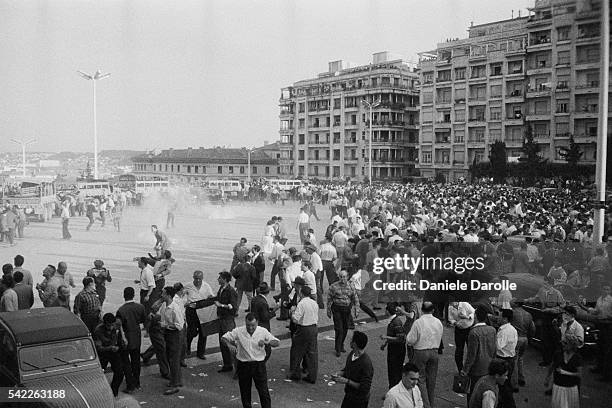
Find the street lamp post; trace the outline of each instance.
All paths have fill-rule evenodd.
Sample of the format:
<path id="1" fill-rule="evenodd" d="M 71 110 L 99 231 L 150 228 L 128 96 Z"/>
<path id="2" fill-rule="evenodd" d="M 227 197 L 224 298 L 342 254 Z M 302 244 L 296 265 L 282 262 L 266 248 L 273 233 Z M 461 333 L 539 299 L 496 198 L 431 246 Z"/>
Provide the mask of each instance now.
<path id="1" fill-rule="evenodd" d="M 251 155 L 252 149 L 248 149 L 247 152 L 247 180 L 249 184 L 251 181 Z"/>
<path id="2" fill-rule="evenodd" d="M 36 142 L 36 139 L 32 139 L 28 141 L 19 140 L 13 139 L 11 139 L 11 141 L 17 144 L 21 145 L 22 151 L 22 174 L 25 178 L 26 174 L 26 155 L 25 150 L 27 145 L 31 144 Z"/>
<path id="3" fill-rule="evenodd" d="M 362 102 L 369 110 L 369 146 L 368 150 L 369 150 L 368 156 L 369 160 L 369 185 L 372 186 L 372 127 L 373 115 L 372 110 L 380 105 L 381 101 L 373 102 L 371 103 L 363 99 Z"/>
<path id="4" fill-rule="evenodd" d="M 108 73 L 103 74 L 99 69 L 93 75 L 87 74 L 81 71 L 77 71 L 81 77 L 87 80 L 91 80 L 93 85 L 93 110 L 94 132 L 94 179 L 98 179 L 98 148 L 97 137 L 96 98 L 96 81 L 109 77 L 112 74 Z"/>

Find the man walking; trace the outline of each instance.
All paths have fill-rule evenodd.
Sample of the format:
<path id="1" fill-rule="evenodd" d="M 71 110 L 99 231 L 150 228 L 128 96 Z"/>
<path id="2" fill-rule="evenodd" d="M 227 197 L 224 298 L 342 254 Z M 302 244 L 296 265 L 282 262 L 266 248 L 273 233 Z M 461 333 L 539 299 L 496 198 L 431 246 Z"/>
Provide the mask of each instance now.
<path id="1" fill-rule="evenodd" d="M 167 361 L 168 359 L 170 380 L 168 384 L 168 388 L 163 395 L 171 395 L 177 393 L 182 386 L 181 369 L 181 357 L 183 346 L 181 332 L 185 324 L 185 310 L 184 305 L 174 299 L 176 294 L 175 288 L 171 286 L 167 286 L 162 292 L 163 301 L 158 312 L 160 319 L 161 326 L 164 330 L 164 338 L 166 347 Z"/>
<path id="2" fill-rule="evenodd" d="M 262 408 L 271 408 L 271 400 L 267 383 L 267 374 L 265 362 L 266 353 L 264 348 L 268 345 L 272 347 L 277 347 L 280 343 L 278 339 L 272 335 L 265 328 L 258 326 L 257 320 L 252 313 L 248 313 L 245 318 L 245 326 L 239 327 L 227 332 L 222 336 L 221 341 L 227 347 L 236 347 L 237 372 L 243 408 L 251 408 L 251 386 L 253 382 L 259 394 L 260 404 Z"/>
<path id="3" fill-rule="evenodd" d="M 135 290 L 131 287 L 125 287 L 123 293 L 125 303 L 117 310 L 116 317 L 121 319 L 123 332 L 127 341 L 127 352 L 132 375 L 126 379 L 127 385 L 126 391 L 130 393 L 140 388 L 140 359 L 141 337 L 141 329 L 140 325 L 145 323 L 146 319 L 145 309 L 143 305 L 134 302 Z"/>
<path id="4" fill-rule="evenodd" d="M 402 380 L 388 391 L 384 399 L 384 404 L 383 408 L 423 408 L 423 401 L 417 384 L 420 376 L 418 367 L 412 363 L 406 363 L 402 369 Z"/>
<path id="5" fill-rule="evenodd" d="M 111 384 L 111 388 L 114 396 L 118 397 L 119 388 L 129 367 L 124 360 L 124 355 L 121 350 L 125 348 L 125 341 L 122 336 L 120 327 L 117 325 L 115 316 L 111 313 L 106 313 L 103 317 L 102 323 L 97 326 L 93 332 L 95 345 L 101 360 L 110 362 L 113 373 Z"/>
<path id="6" fill-rule="evenodd" d="M 138 267 L 140 270 L 140 278 L 139 282 L 140 286 L 140 302 L 145 308 L 145 313 L 148 314 L 150 310 L 150 306 L 152 302 L 150 298 L 156 286 L 154 278 L 153 270 L 149 264 L 146 257 L 138 258 Z"/>
<path id="7" fill-rule="evenodd" d="M 340 408 L 367 408 L 369 403 L 371 386 L 374 372 L 372 363 L 370 358 L 365 351 L 368 341 L 367 335 L 363 332 L 355 331 L 351 343 L 351 351 L 347 357 L 345 367 L 338 373 L 331 377 L 338 383 L 345 384 L 344 390 L 345 394 Z"/>
<path id="8" fill-rule="evenodd" d="M 411 329 L 406 338 L 406 345 L 414 348 L 414 357 L 412 362 L 417 366 L 422 374 L 419 379 L 419 387 L 425 408 L 434 408 L 435 389 L 438 367 L 438 348 L 442 339 L 443 329 L 442 323 L 433 314 L 435 308 L 432 302 L 426 301 L 421 308 L 423 315 L 414 322 Z"/>
<path id="9" fill-rule="evenodd" d="M 65 200 L 62 204 L 61 216 L 62 220 L 62 235 L 63 239 L 68 240 L 72 237 L 69 231 L 69 223 L 70 217 L 69 204 L 69 200 Z"/>
<path id="10" fill-rule="evenodd" d="M 295 381 L 299 381 L 302 379 L 312 384 L 316 382 L 318 367 L 318 349 L 317 342 L 318 306 L 311 296 L 311 289 L 304 285 L 301 289 L 297 306 L 291 318 L 296 327 L 292 339 L 292 343 L 290 353 L 290 374 L 289 378 Z M 301 373 L 301 364 L 303 360 L 308 373 L 303 379 Z"/>
<path id="11" fill-rule="evenodd" d="M 21 271 L 13 272 L 13 277 L 15 284 L 13 290 L 16 292 L 18 300 L 18 306 L 19 310 L 28 309 L 32 307 L 34 302 L 33 291 L 32 286 L 27 284 L 23 282 L 24 276 Z"/>
<path id="12" fill-rule="evenodd" d="M 341 270 L 339 275 L 340 280 L 332 284 L 329 289 L 327 304 L 327 316 L 331 319 L 333 315 L 335 338 L 335 347 L 336 357 L 340 357 L 341 352 L 345 352 L 344 345 L 348 330 L 350 316 L 353 312 L 355 320 L 358 316 L 359 300 L 357 294 L 353 286 L 348 283 L 348 278 L 347 271 Z"/>
<path id="13" fill-rule="evenodd" d="M 209 284 L 203 281 L 203 272 L 197 269 L 193 274 L 193 282 L 189 283 L 184 287 L 186 302 L 186 317 L 187 323 L 186 348 L 186 355 L 191 355 L 191 343 L 196 336 L 198 337 L 196 353 L 198 358 L 202 359 L 206 359 L 205 354 L 207 340 L 207 336 L 203 329 L 203 324 L 209 321 L 208 319 L 203 320 L 205 307 L 213 304 L 212 300 L 203 304 L 205 300 L 214 297 L 213 291 Z"/>
<path id="14" fill-rule="evenodd" d="M 214 302 L 217 307 L 217 316 L 219 320 L 219 341 L 223 362 L 223 367 L 217 372 L 227 372 L 233 370 L 232 355 L 229 348 L 225 342 L 222 342 L 223 335 L 236 327 L 234 317 L 236 316 L 238 307 L 237 300 L 237 294 L 234 288 L 230 286 L 231 278 L 231 274 L 226 271 L 219 272 L 218 281 L 220 287 L 217 294 L 217 300 Z"/>
<path id="15" fill-rule="evenodd" d="M 481 307 L 477 307 L 475 313 L 475 320 L 476 322 L 470 331 L 467 341 L 467 351 L 465 360 L 461 374 L 469 376 L 470 382 L 470 391 L 468 394 L 468 401 L 470 401 L 470 396 L 478 380 L 482 377 L 487 375 L 489 365 L 495 356 L 496 350 L 496 330 L 485 323 L 487 319 L 487 313 L 485 309 Z"/>
<path id="16" fill-rule="evenodd" d="M 255 269 L 251 262 L 251 254 L 245 254 L 243 258 L 239 262 L 232 271 L 232 275 L 235 279 L 235 288 L 237 292 L 237 303 L 240 308 L 243 296 L 246 295 L 247 299 L 247 304 L 246 311 L 250 311 L 251 300 L 253 296 L 254 284 L 257 278 Z"/>
<path id="17" fill-rule="evenodd" d="M 83 289 L 80 293 L 76 295 L 73 309 L 75 314 L 83 321 L 92 334 L 94 332 L 100 321 L 100 316 L 101 308 L 98 296 L 95 290 L 95 286 L 93 278 L 89 277 L 85 277 L 82 282 L 83 284 Z"/>
<path id="18" fill-rule="evenodd" d="M 512 375 L 516 361 L 516 348 L 518 340 L 517 330 L 510 324 L 513 319 L 513 311 L 510 309 L 502 309 L 501 313 L 502 323 L 497 333 L 496 340 L 497 349 L 496 358 L 505 361 L 508 367 L 508 377 L 506 381 L 500 388 L 500 408 L 514 408 L 516 407 L 513 395 Z"/>

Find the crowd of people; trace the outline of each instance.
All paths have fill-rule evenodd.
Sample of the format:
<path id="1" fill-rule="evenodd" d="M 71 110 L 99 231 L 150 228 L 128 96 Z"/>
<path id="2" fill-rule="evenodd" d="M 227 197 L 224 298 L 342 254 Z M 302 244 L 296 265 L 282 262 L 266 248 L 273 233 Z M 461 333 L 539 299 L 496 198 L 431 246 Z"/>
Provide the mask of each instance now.
<path id="1" fill-rule="evenodd" d="M 386 333 L 380 339 L 387 352 L 388 391 L 384 407 L 434 407 L 439 357 L 445 347 L 442 337 L 445 323 L 454 330 L 457 387 L 466 393 L 469 408 L 514 407 L 514 394 L 528 385 L 522 363 L 529 338 L 534 337 L 536 324 L 542 328 L 542 365 L 549 367 L 546 383 L 552 407 L 577 407 L 585 333 L 582 324 L 593 321 L 599 329 L 598 366 L 592 369 L 609 382 L 612 365 L 612 301 L 610 282 L 612 268 L 609 244 L 596 244 L 588 192 L 575 185 L 561 183 L 558 188 L 520 189 L 505 185 L 477 184 L 383 184 L 374 185 L 324 184 L 298 188 L 294 197 L 301 205 L 295 226 L 286 225 L 284 218 L 275 216 L 265 223 L 263 238 L 242 238 L 234 247 L 228 270 L 219 273 L 217 293 L 203 279 L 203 271 L 195 270 L 192 283 L 165 285 L 174 261 L 167 235 L 154 225 L 151 230 L 156 239 L 155 254 L 135 258 L 140 271 L 138 304 L 134 287 L 124 287 L 124 303 L 116 313 L 101 313 L 107 285 L 113 279 L 101 260 L 96 260 L 82 281 L 83 289 L 75 296 L 73 309 L 93 334 L 102 364 L 113 369 L 112 389 L 116 396 L 125 378 L 127 393 L 140 389 L 140 365 L 156 355 L 160 375 L 170 381 L 164 395 L 175 394 L 182 385 L 181 370 L 197 336 L 196 357 L 206 360 L 206 337 L 218 332 L 223 365 L 219 371 L 231 373 L 239 382 L 243 407 L 251 406 L 251 383 L 255 383 L 262 407 L 270 407 L 266 365 L 279 341 L 271 331 L 271 318 L 287 321 L 291 339 L 289 381 L 319 382 L 317 337 L 320 310 L 324 309 L 334 326 L 334 354 L 339 358 L 345 353 L 349 329 L 353 331 L 344 368 L 333 376 L 335 382 L 346 385 L 342 407 L 368 407 L 374 370 L 366 349 L 369 341 L 367 334 L 354 328 L 361 311 L 377 321 L 385 308 L 389 319 Z M 23 269 L 24 257 L 16 256 L 13 264 L 4 264 L 0 295 L 0 311 L 31 308 L 35 289 L 45 307 L 58 306 L 70 308 L 70 291 L 76 286 L 64 262 L 44 268 L 45 281 L 34 286 L 31 273 Z M 484 281 L 506 281 L 516 274 L 531 276 L 537 284 L 536 293 L 524 298 L 507 291 L 413 291 L 401 295 L 374 289 L 374 278 L 389 282 L 429 280 L 437 282 L 477 278 Z M 383 273 L 374 273 L 375 260 L 398 255 L 412 258 L 482 256 L 486 262 L 483 271 L 459 274 L 426 266 L 411 274 L 396 267 L 385 267 Z M 324 232 L 314 226 L 317 206 L 328 205 L 332 216 Z M 153 345 L 141 354 L 142 327 Z M 246 303 L 244 325 L 235 327 L 242 304 Z M 122 205 L 121 199 L 109 198 L 105 211 Z M 288 231 L 293 228 L 300 239 L 291 245 Z M 175 207 L 169 213 L 167 227 L 173 225 Z M 605 236 L 611 230 L 607 221 Z"/>

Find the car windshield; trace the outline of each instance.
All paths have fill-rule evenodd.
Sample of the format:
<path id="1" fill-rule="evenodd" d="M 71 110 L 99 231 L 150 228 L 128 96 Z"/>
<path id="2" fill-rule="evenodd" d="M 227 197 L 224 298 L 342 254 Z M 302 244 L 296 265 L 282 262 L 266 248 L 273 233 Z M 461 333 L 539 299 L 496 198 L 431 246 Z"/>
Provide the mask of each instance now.
<path id="1" fill-rule="evenodd" d="M 49 368 L 66 365 L 70 365 L 95 359 L 95 353 L 91 339 L 75 339 L 54 343 L 37 345 L 25 347 L 19 350 L 19 359 L 22 371 L 44 370 Z"/>

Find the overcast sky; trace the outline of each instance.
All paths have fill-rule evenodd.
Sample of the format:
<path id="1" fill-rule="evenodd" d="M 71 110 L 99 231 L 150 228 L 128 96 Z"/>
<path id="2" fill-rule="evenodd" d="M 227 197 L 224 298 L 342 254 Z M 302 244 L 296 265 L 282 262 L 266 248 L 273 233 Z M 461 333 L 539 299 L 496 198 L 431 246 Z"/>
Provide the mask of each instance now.
<path id="1" fill-rule="evenodd" d="M 464 37 L 471 21 L 477 24 L 510 18 L 532 6 L 533 0 L 222 0 L 96 0 L 50 0 L 46 1 L 0 0 L 0 151 L 15 151 L 19 148 L 9 140 L 37 138 L 33 151 L 93 151 L 92 83 L 79 78 L 76 69 L 91 73 L 99 68 L 113 75 L 97 84 L 99 149 L 162 149 L 220 145 L 253 146 L 278 140 L 280 88 L 326 71 L 328 61 L 343 59 L 360 65 L 370 63 L 372 52 L 387 51 L 400 54 L 416 61 L 416 53 L 434 49 L 437 43 L 451 37 Z"/>

